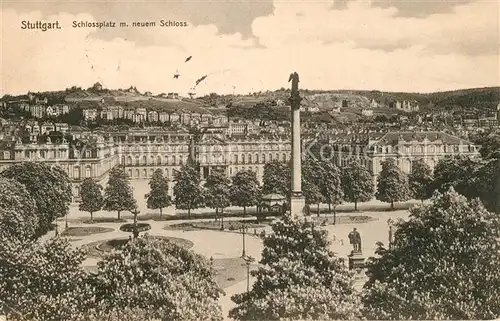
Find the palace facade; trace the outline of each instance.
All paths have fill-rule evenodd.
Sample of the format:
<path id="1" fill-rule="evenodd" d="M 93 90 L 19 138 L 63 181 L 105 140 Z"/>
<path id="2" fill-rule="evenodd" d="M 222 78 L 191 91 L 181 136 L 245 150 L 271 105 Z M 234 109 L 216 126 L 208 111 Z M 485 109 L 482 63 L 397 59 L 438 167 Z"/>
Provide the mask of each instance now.
<path id="1" fill-rule="evenodd" d="M 410 174 L 413 162 L 422 158 L 433 170 L 439 160 L 447 156 L 460 154 L 475 157 L 479 156 L 479 146 L 476 146 L 471 142 L 446 133 L 433 131 L 413 132 L 393 131 L 395 132 L 356 133 L 333 135 L 327 139 L 309 142 L 315 146 L 311 148 L 313 153 L 333 160 L 337 166 L 345 166 L 355 158 L 372 173 L 375 183 L 382 169 L 381 163 L 388 158 L 395 158 L 402 173 Z"/>
<path id="2" fill-rule="evenodd" d="M 24 139 L 12 137 L 0 143 L 0 171 L 13 164 L 26 161 L 40 161 L 59 166 L 67 173 L 73 184 L 74 199 L 78 201 L 80 191 L 79 187 L 84 178 L 91 177 L 97 180 L 102 186 L 106 183 L 110 169 L 118 165 L 123 166 L 131 180 L 149 180 L 155 170 L 161 169 L 172 182 L 175 173 L 190 157 L 200 163 L 200 175 L 203 180 L 216 168 L 223 169 L 230 178 L 241 171 L 248 170 L 255 172 L 261 183 L 265 164 L 274 160 L 289 161 L 291 156 L 291 145 L 288 135 L 229 135 L 222 131 L 197 134 L 179 131 L 152 130 L 150 129 L 119 132 L 99 132 L 88 135 L 76 135 L 69 141 L 63 138 L 52 140 L 46 136 L 42 139 Z M 327 139 L 315 140 L 304 138 L 303 145 L 303 154 L 311 150 L 314 154 L 332 159 L 340 168 L 356 158 L 369 169 L 375 181 L 381 170 L 381 162 L 390 157 L 395 158 L 401 170 L 405 173 L 410 173 L 414 161 L 421 158 L 433 169 L 438 161 L 446 156 L 460 153 L 473 157 L 479 156 L 478 147 L 463 139 L 441 132 L 379 132 L 360 134 L 336 134 L 329 133 Z"/>

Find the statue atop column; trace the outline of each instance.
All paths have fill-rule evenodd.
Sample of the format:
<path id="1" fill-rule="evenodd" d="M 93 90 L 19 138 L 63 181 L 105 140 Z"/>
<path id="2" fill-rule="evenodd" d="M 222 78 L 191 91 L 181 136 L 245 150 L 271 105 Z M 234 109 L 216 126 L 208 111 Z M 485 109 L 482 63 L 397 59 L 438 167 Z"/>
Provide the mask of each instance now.
<path id="1" fill-rule="evenodd" d="M 289 83 L 290 81 L 292 82 L 291 95 L 289 99 L 289 101 L 291 105 L 292 110 L 299 109 L 300 107 L 300 103 L 302 99 L 299 94 L 298 87 L 299 80 L 299 76 L 297 72 L 295 72 L 290 74 L 289 79 Z"/>

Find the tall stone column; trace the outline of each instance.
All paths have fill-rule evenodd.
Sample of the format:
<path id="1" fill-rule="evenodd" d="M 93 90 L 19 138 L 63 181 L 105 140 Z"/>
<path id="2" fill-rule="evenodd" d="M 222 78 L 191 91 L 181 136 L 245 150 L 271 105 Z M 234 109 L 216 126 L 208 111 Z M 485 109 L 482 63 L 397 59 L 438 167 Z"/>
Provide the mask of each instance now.
<path id="1" fill-rule="evenodd" d="M 302 99 L 299 94 L 298 88 L 299 76 L 296 72 L 291 74 L 289 79 L 292 83 L 291 95 L 289 99 L 291 107 L 292 129 L 292 151 L 291 174 L 291 184 L 290 207 L 290 215 L 293 217 L 300 217 L 304 216 L 305 210 L 305 199 L 302 194 L 301 187 L 301 137 L 300 132 L 301 128 L 300 123 L 300 103 Z"/>

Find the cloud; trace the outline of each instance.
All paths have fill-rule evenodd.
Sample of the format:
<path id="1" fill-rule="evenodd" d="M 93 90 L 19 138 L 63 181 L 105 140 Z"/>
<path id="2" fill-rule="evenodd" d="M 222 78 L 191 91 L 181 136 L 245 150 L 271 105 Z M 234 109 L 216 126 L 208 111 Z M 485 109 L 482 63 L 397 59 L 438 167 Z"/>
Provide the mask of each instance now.
<path id="1" fill-rule="evenodd" d="M 499 36 L 500 31 L 499 2 L 479 2 L 453 7 L 453 12 L 432 14 L 425 19 L 404 17 L 398 16 L 398 9 L 394 7 L 384 8 L 372 7 L 369 2 L 363 1 L 349 2 L 344 10 L 332 10 L 330 4 L 326 3 L 314 4 L 303 4 L 276 2 L 275 14 L 255 19 L 253 27 L 254 33 L 261 43 L 270 47 L 280 46 L 284 43 L 306 43 L 307 41 L 320 40 L 327 44 L 334 43 L 353 42 L 356 47 L 392 51 L 400 48 L 404 49 L 410 46 L 423 47 L 428 53 L 451 54 L 457 53 L 471 55 L 498 54 Z M 298 18 L 296 13 L 302 13 Z"/>
<path id="2" fill-rule="evenodd" d="M 125 29 L 117 28 L 106 37 L 96 36 L 97 29 L 70 28 L 73 20 L 98 21 L 103 19 L 88 13 L 58 13 L 50 16 L 41 11 L 2 10 L 2 36 L 1 93 L 21 93 L 30 90 L 59 90 L 75 85 L 87 87 L 99 81 L 109 88 L 125 88 L 135 84 L 141 91 L 186 93 L 194 84 L 195 80 L 204 75 L 209 75 L 197 88 L 198 95 L 212 92 L 231 93 L 234 87 L 242 93 L 286 87 L 289 73 L 296 70 L 301 75 L 301 87 L 315 89 L 373 89 L 399 91 L 430 91 L 499 85 L 498 22 L 496 3 L 472 3 L 453 7 L 453 12 L 433 14 L 424 19 L 400 16 L 397 8 L 377 8 L 364 1 L 348 2 L 343 10 L 332 9 L 332 3 L 312 3 L 275 1 L 273 13 L 253 19 L 250 38 L 239 32 L 224 34 L 216 24 L 195 25 L 188 20 L 189 26 L 184 28 L 147 28 L 139 30 L 144 37 L 141 42 L 130 36 Z M 20 30 L 20 20 L 60 20 L 64 30 L 43 32 Z M 182 76 L 178 79 L 172 79 L 177 69 Z M 190 54 L 194 58 L 188 63 L 183 62 Z"/>
<path id="3" fill-rule="evenodd" d="M 89 14 L 97 20 L 133 21 L 158 21 L 162 19 L 168 20 L 189 21 L 193 26 L 208 25 L 216 26 L 219 34 L 223 35 L 237 33 L 241 34 L 245 38 L 252 38 L 251 25 L 256 17 L 272 13 L 273 9 L 273 0 L 261 0 L 257 1 L 245 0 L 234 1 L 230 0 L 214 1 L 171 1 L 143 0 L 111 1 L 105 0 L 81 1 L 53 0 L 49 1 L 41 0 L 30 0 L 29 2 L 23 1 L 6 1 L 1 5 L 5 9 L 12 9 L 22 13 L 28 13 L 34 11 L 40 11 L 43 17 L 65 12 L 75 15 L 82 14 Z M 136 29 L 120 30 L 109 29 L 96 32 L 93 36 L 107 40 L 113 39 L 118 36 L 133 40 L 139 44 L 149 44 L 149 34 L 147 30 Z M 155 39 L 159 41 L 162 45 L 162 39 Z"/>

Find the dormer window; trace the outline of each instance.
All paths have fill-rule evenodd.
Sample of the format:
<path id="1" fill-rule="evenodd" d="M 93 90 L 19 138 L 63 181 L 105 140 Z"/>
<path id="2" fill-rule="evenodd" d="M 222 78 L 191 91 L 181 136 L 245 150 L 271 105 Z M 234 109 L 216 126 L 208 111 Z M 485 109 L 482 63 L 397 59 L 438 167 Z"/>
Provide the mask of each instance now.
<path id="1" fill-rule="evenodd" d="M 85 157 L 87 158 L 91 158 L 91 151 L 87 150 L 85 153 Z"/>

